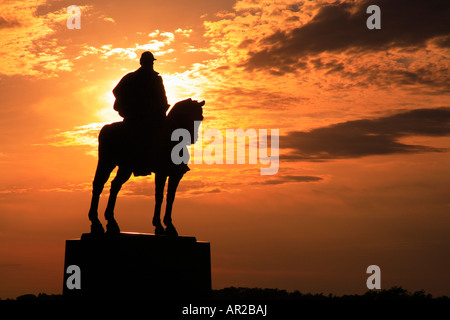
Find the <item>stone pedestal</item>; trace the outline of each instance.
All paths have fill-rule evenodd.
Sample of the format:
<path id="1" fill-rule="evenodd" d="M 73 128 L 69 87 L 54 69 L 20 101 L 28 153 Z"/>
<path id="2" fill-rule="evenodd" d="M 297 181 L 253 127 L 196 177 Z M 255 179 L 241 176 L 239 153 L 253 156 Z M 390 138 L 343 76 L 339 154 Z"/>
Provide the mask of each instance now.
<path id="1" fill-rule="evenodd" d="M 211 290 L 210 243 L 196 241 L 195 237 L 180 237 L 157 236 L 151 234 L 129 233 L 122 233 L 114 236 L 104 235 L 95 237 L 89 234 L 83 234 L 80 239 L 66 241 L 63 291 L 64 298 L 97 299 L 143 299 L 154 298 L 173 299 L 191 297 L 204 298 L 208 296 Z M 78 289 L 76 284 L 80 279 Z"/>

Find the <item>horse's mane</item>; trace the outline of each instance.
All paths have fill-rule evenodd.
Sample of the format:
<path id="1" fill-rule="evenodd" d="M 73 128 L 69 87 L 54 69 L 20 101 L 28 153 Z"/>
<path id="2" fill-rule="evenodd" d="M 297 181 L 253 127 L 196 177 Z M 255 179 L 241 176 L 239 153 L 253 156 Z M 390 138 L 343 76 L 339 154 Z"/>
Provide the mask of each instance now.
<path id="1" fill-rule="evenodd" d="M 190 98 L 178 102 L 172 107 L 167 116 L 168 121 L 178 121 L 182 120 L 187 121 L 203 121 L 203 108 L 202 110 L 203 103 L 199 103 Z"/>
<path id="2" fill-rule="evenodd" d="M 202 106 L 206 103 L 195 101 L 190 98 L 178 102 L 172 107 L 168 114 L 166 118 L 166 129 L 168 134 L 172 134 L 173 130 L 180 128 L 187 129 L 191 136 L 191 144 L 195 143 L 198 137 L 198 126 L 194 125 L 196 121 L 202 121 L 204 117 L 203 116 L 203 110 Z"/>

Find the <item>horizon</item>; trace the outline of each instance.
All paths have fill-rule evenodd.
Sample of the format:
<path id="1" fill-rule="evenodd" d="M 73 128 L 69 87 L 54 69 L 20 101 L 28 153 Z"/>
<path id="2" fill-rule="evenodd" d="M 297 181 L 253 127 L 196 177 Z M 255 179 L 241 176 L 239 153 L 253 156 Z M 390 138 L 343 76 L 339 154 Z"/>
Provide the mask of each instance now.
<path id="1" fill-rule="evenodd" d="M 139 57 L 144 50 L 155 54 L 154 69 L 161 74 L 170 106 L 183 99 L 205 100 L 202 139 L 192 147 L 190 168 L 178 187 L 172 218 L 180 235 L 195 236 L 197 240 L 211 242 L 212 289 L 231 287 L 257 287 L 340 295 L 366 293 L 367 268 L 373 264 L 381 268 L 381 290 L 397 286 L 438 296 L 450 296 L 449 214 L 450 166 L 450 37 L 448 0 L 377 1 L 329 0 L 306 1 L 200 0 L 188 1 L 77 1 L 25 0 L 0 3 L 0 172 L 0 299 L 42 292 L 62 294 L 65 241 L 89 232 L 88 212 L 97 160 L 97 134 L 103 125 L 123 120 L 114 109 L 113 89 L 124 75 L 139 68 Z M 132 177 L 119 192 L 115 214 L 122 231 L 153 233 L 154 174 L 144 177 Z M 243 151 L 226 134 L 229 130 L 256 133 Z M 370 29 L 371 13 L 365 12 L 371 4 L 380 7 L 381 27 Z M 70 4 L 80 7 L 80 28 L 69 29 Z M 102 221 L 111 182 L 110 178 L 100 199 L 99 217 Z M 262 174 L 269 166 L 277 169 L 270 174 Z M 228 159 L 227 150 L 237 151 Z"/>
<path id="2" fill-rule="evenodd" d="M 426 299 L 424 300 L 433 299 L 446 300 L 450 299 L 447 295 L 439 296 L 433 296 L 424 290 L 412 291 L 396 286 L 386 289 L 368 290 L 361 294 L 347 294 L 337 295 L 320 293 L 308 292 L 305 293 L 298 290 L 291 291 L 275 288 L 261 288 L 235 287 L 234 286 L 211 290 L 212 291 L 210 299 L 215 300 L 228 299 L 234 295 L 243 293 L 248 296 L 233 296 L 233 299 L 248 299 L 250 294 L 260 293 L 262 292 L 268 296 L 263 297 L 259 296 L 258 299 L 273 299 L 275 295 L 280 299 L 282 295 L 285 298 L 293 299 L 306 298 L 344 298 L 365 297 L 369 299 L 378 299 L 375 297 L 383 297 L 388 300 L 394 298 L 392 297 L 407 299 Z M 37 294 L 26 293 L 16 297 L 12 297 L 0 300 L 37 299 L 65 298 L 63 294 L 48 294 L 41 292 Z"/>

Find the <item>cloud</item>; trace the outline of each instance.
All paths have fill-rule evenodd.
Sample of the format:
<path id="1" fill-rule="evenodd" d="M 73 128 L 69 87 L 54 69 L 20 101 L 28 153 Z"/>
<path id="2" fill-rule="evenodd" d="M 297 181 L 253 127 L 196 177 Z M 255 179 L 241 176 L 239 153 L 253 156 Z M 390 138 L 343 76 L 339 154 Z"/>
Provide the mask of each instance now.
<path id="1" fill-rule="evenodd" d="M 122 59 L 130 59 L 135 61 L 139 54 L 145 51 L 152 51 L 157 56 L 161 56 L 165 54 L 173 52 L 174 48 L 166 48 L 174 42 L 175 36 L 172 32 L 161 32 L 156 29 L 153 33 L 149 33 L 148 36 L 150 40 L 146 39 L 144 44 L 135 43 L 134 47 L 123 48 L 119 47 L 114 47 L 110 44 L 106 44 L 99 47 L 96 47 L 85 45 L 83 50 L 77 58 L 78 59 L 90 55 L 97 55 L 104 59 L 106 59 L 111 56 L 116 56 Z M 154 39 L 158 37 L 160 39 Z"/>
<path id="2" fill-rule="evenodd" d="M 193 31 L 193 29 L 185 29 L 177 28 L 179 29 L 175 30 L 175 33 L 179 34 L 187 38 L 190 37 Z"/>
<path id="3" fill-rule="evenodd" d="M 154 174 L 151 175 L 144 178 L 135 178 L 131 179 L 125 184 L 121 193 L 124 196 L 134 196 L 154 198 Z M 205 194 L 206 193 L 219 193 L 222 191 L 221 188 L 208 186 L 205 182 L 198 179 L 184 178 L 182 183 L 178 186 L 177 191 L 177 197 L 186 197 Z"/>
<path id="4" fill-rule="evenodd" d="M 32 188 L 25 188 L 14 186 L 14 187 L 6 189 L 0 189 L 0 195 L 17 194 L 21 194 L 26 193 L 32 190 Z"/>
<path id="5" fill-rule="evenodd" d="M 323 178 L 315 176 L 307 176 L 289 175 L 285 175 L 280 177 L 269 179 L 267 179 L 262 182 L 255 182 L 251 184 L 260 185 L 276 185 L 293 182 L 317 182 L 323 180 Z"/>
<path id="6" fill-rule="evenodd" d="M 308 132 L 294 131 L 285 136 L 280 137 L 280 147 L 294 150 L 284 156 L 283 159 L 298 160 L 319 161 L 335 159 L 356 158 L 373 155 L 382 155 L 408 153 L 437 152 L 443 152 L 447 150 L 426 146 L 406 144 L 399 142 L 400 138 L 411 136 L 424 136 L 441 137 L 450 135 L 450 108 L 438 108 L 434 109 L 419 109 L 375 119 L 354 120 L 314 129 Z"/>
<path id="7" fill-rule="evenodd" d="M 64 9 L 59 8 L 58 10 L 41 15 L 37 14 L 38 7 L 45 1 L 32 1 L 27 1 L 2 3 L 2 17 L 0 17 L 0 74 L 7 75 L 27 75 L 38 76 L 43 78 L 55 76 L 59 71 L 71 71 L 72 64 L 66 57 L 64 53 L 65 47 L 57 45 L 57 41 L 54 37 L 59 26 L 66 20 L 69 15 Z"/>
<path id="8" fill-rule="evenodd" d="M 249 70 L 274 67 L 287 72 L 295 70 L 295 66 L 301 58 L 317 55 L 324 52 L 340 52 L 351 50 L 356 52 L 367 51 L 384 51 L 388 49 L 400 47 L 417 48 L 425 46 L 427 41 L 434 38 L 439 38 L 438 45 L 448 47 L 450 30 L 448 19 L 450 15 L 450 7 L 447 0 L 422 1 L 418 0 L 399 0 L 395 1 L 383 0 L 376 1 L 346 2 L 334 3 L 322 6 L 317 13 L 311 20 L 299 27 L 288 30 L 279 30 L 261 39 L 258 44 L 260 49 L 253 50 L 248 53 L 248 58 L 243 65 Z M 378 5 L 381 10 L 381 30 L 369 30 L 366 26 L 366 21 L 369 16 L 366 12 L 367 7 L 372 4 Z"/>
<path id="9" fill-rule="evenodd" d="M 440 93 L 450 92 L 450 71 L 447 65 L 442 59 L 439 54 L 427 54 L 424 49 L 415 54 L 405 53 L 398 50 L 393 50 L 389 53 L 373 53 L 359 54 L 355 56 L 345 56 L 341 57 L 332 54 L 322 55 L 316 58 L 309 58 L 302 68 L 321 74 L 324 78 L 331 79 L 335 76 L 335 81 L 331 81 L 333 85 L 345 86 L 350 89 L 359 86 L 367 87 L 373 85 L 383 88 L 388 88 L 393 85 L 402 87 L 409 86 L 414 86 L 414 91 L 420 88 Z M 300 62 L 290 68 L 299 67 Z M 289 72 L 288 68 L 283 68 L 282 71 Z"/>
<path id="10" fill-rule="evenodd" d="M 99 18 L 103 20 L 103 21 L 110 22 L 115 24 L 116 22 L 113 18 L 105 16 L 106 15 L 101 15 Z"/>
<path id="11" fill-rule="evenodd" d="M 8 19 L 8 20 L 1 16 L 0 17 L 0 29 L 7 28 L 11 28 L 20 27 L 21 25 L 21 23 L 15 19 Z"/>
<path id="12" fill-rule="evenodd" d="M 90 124 L 76 127 L 71 130 L 59 132 L 52 135 L 46 137 L 46 142 L 42 144 L 34 144 L 37 145 L 48 145 L 56 147 L 65 147 L 82 146 L 86 147 L 86 155 L 97 157 L 98 155 L 98 135 L 101 129 L 106 123 L 92 123 Z"/>
<path id="13" fill-rule="evenodd" d="M 81 126 L 76 126 L 73 130 L 61 132 L 51 136 L 47 139 L 53 140 L 47 144 L 49 145 L 56 146 L 86 146 L 97 147 L 98 141 L 98 136 L 99 132 L 103 126 L 108 123 L 90 123 L 92 124 Z"/>
<path id="14" fill-rule="evenodd" d="M 450 91 L 450 72 L 447 59 L 448 54 L 447 37 L 450 33 L 445 12 L 449 10 L 443 2 L 395 1 L 304 1 L 296 3 L 290 0 L 257 2 L 249 0 L 241 0 L 236 2 L 231 13 L 205 22 L 205 38 L 211 39 L 207 50 L 218 58 L 209 60 L 204 71 L 209 80 L 218 78 L 203 85 L 209 95 L 225 107 L 230 99 L 235 101 L 241 97 L 248 100 L 253 96 L 235 90 L 235 94 L 229 90 L 230 84 L 245 82 L 245 86 L 235 86 L 248 90 L 250 82 L 260 93 L 258 100 L 263 99 L 268 92 L 283 91 L 283 96 L 323 98 L 324 91 L 328 91 L 330 95 L 343 96 L 347 90 L 373 88 L 385 90 L 399 89 L 416 94 L 438 95 Z M 373 3 L 381 7 L 382 30 L 368 30 L 365 22 L 369 16 L 366 12 L 367 6 Z M 287 105 L 281 102 L 261 104 L 249 102 L 249 106 L 276 108 L 281 105 L 285 110 Z M 441 9 L 430 24 L 422 19 L 418 19 L 418 15 L 432 16 L 437 9 Z M 223 81 L 214 88 L 210 85 Z M 265 73 L 276 76 L 270 78 Z M 248 71 L 242 73 L 242 67 Z"/>

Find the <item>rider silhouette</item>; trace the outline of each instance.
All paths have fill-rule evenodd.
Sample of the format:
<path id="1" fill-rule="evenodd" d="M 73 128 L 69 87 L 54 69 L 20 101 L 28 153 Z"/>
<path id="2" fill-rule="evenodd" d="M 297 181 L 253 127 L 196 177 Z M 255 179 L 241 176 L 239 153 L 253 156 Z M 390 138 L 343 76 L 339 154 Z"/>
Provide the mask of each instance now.
<path id="1" fill-rule="evenodd" d="M 141 54 L 140 62 L 141 68 L 124 76 L 113 90 L 113 93 L 116 98 L 114 108 L 124 119 L 127 135 L 131 142 L 129 146 L 132 165 L 134 175 L 138 176 L 151 174 L 152 164 L 155 163 L 151 150 L 155 148 L 157 141 L 157 135 L 160 127 L 165 118 L 169 106 L 161 76 L 153 69 L 154 60 L 156 60 L 151 52 L 147 51 Z"/>

